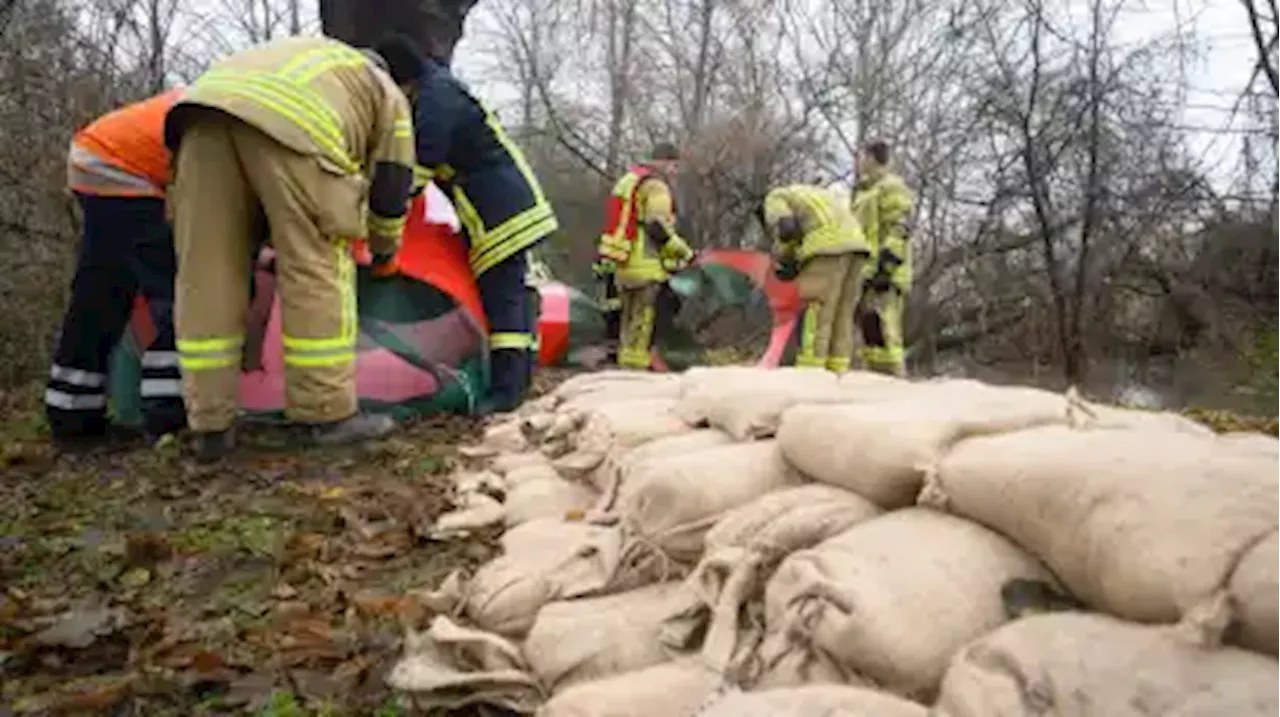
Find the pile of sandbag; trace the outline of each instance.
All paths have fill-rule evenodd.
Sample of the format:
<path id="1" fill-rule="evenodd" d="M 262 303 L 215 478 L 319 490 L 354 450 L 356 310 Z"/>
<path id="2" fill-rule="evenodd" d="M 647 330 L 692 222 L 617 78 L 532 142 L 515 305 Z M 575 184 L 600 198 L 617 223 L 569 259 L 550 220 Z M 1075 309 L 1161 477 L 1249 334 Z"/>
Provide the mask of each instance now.
<path id="1" fill-rule="evenodd" d="M 1250 435 L 1217 436 L 1176 415 L 1089 404 L 1076 395 L 962 380 L 910 381 L 868 373 L 731 367 L 662 375 L 614 371 L 580 375 L 488 426 L 454 477 L 455 511 L 439 518 L 432 533 L 441 540 L 486 526 L 502 526 L 501 554 L 469 575 L 458 572 L 420 595 L 437 616 L 427 631 L 412 636 L 389 681 L 426 709 L 482 704 L 545 717 L 680 717 L 764 714 L 918 715 L 1275 714 L 1280 453 L 1275 439 Z"/>

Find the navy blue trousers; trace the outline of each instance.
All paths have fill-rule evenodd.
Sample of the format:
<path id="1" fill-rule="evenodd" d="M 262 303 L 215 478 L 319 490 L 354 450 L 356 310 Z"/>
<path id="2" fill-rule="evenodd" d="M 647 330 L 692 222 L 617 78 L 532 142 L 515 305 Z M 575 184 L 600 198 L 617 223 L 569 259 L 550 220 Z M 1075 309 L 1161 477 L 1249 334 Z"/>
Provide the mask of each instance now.
<path id="1" fill-rule="evenodd" d="M 528 391 L 536 358 L 535 342 L 538 305 L 536 290 L 526 286 L 527 263 L 525 254 L 521 252 L 496 265 L 476 278 L 483 307 L 490 323 L 490 387 L 488 399 L 489 409 L 495 411 L 509 411 L 519 405 Z M 522 345 L 508 346 L 519 341 Z"/>

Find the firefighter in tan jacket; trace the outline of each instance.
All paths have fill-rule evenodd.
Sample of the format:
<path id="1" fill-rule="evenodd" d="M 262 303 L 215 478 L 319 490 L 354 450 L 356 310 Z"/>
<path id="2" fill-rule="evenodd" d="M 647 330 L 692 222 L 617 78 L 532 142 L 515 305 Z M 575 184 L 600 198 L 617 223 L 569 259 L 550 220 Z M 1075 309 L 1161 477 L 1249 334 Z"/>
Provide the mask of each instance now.
<path id="1" fill-rule="evenodd" d="M 324 444 L 350 442 L 383 436 L 396 426 L 391 418 L 358 413 L 354 381 L 357 328 L 354 269 L 349 241 L 367 234 L 376 276 L 393 274 L 412 182 L 414 143 L 409 102 L 390 77 L 381 58 L 327 38 L 290 38 L 251 48 L 223 59 L 198 78 L 166 118 L 166 143 L 175 151 L 175 174 L 171 197 L 178 264 L 175 311 L 177 342 L 190 427 L 196 432 L 197 459 L 214 461 L 234 447 L 233 424 L 238 411 L 237 397 L 254 229 L 266 221 L 274 248 L 281 301 L 288 419 L 306 426 L 312 440 Z"/>
<path id="2" fill-rule="evenodd" d="M 863 338 L 862 357 L 865 368 L 902 377 L 906 372 L 903 333 L 903 317 L 905 301 L 912 284 L 912 264 L 908 225 L 915 198 L 901 178 L 888 169 L 889 147 L 883 141 L 871 141 L 858 154 L 858 179 L 853 194 L 852 209 L 863 230 L 873 257 L 864 267 L 865 291 L 857 319 Z"/>
<path id="3" fill-rule="evenodd" d="M 773 244 L 776 274 L 783 280 L 796 279 L 799 295 L 805 306 L 799 327 L 800 341 L 795 363 L 797 367 L 822 368 L 837 372 L 850 370 L 854 349 L 854 315 L 861 299 L 864 267 L 870 251 L 860 227 L 843 201 L 824 188 L 805 185 L 792 185 L 772 189 L 757 210 L 757 217 Z"/>
<path id="4" fill-rule="evenodd" d="M 597 276 L 615 281 L 620 301 L 620 337 L 617 364 L 623 368 L 647 370 L 650 366 L 658 293 L 671 272 L 684 268 L 693 257 L 692 250 L 675 230 L 675 208 L 669 183 L 675 173 L 678 161 L 678 150 L 669 143 L 661 143 L 656 147 L 650 160 L 634 167 L 616 183 L 610 198 L 606 225 L 598 244 L 598 258 L 594 268 Z"/>

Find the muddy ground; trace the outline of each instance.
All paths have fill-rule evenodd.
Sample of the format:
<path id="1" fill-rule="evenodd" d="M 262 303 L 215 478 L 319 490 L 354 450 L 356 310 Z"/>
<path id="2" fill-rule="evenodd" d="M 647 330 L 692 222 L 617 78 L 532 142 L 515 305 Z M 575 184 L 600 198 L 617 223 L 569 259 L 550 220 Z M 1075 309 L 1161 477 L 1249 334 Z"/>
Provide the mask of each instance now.
<path id="1" fill-rule="evenodd" d="M 56 455 L 41 434 L 37 391 L 0 397 L 0 437 L 5 445 L 0 471 L 0 714 L 82 714 L 147 715 L 254 714 L 267 716 L 408 714 L 382 680 L 398 653 L 405 628 L 422 627 L 430 618 L 413 591 L 434 587 L 451 569 L 477 565 L 492 556 L 497 533 L 439 543 L 425 537 L 435 517 L 449 509 L 447 478 L 458 460 L 455 447 L 478 429 L 474 420 L 444 416 L 408 424 L 397 437 L 359 449 L 299 451 L 268 430 L 253 432 L 239 455 L 222 467 L 198 470 L 173 443 L 116 454 L 76 458 Z M 539 377 L 542 389 L 558 379 L 552 374 Z"/>

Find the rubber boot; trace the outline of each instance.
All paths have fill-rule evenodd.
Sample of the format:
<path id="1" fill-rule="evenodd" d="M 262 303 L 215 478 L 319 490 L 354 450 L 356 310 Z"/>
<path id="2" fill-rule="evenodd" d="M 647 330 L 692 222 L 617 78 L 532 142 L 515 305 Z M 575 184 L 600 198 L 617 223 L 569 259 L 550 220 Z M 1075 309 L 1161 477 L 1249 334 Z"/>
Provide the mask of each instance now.
<path id="1" fill-rule="evenodd" d="M 55 450 L 60 453 L 73 454 L 108 453 L 139 447 L 145 444 L 145 436 L 139 430 L 105 421 L 77 432 L 65 431 L 53 432 L 52 439 Z"/>
<path id="2" fill-rule="evenodd" d="M 206 432 L 199 432 L 194 434 L 193 443 L 193 450 L 196 462 L 206 464 L 217 462 L 233 452 L 236 444 L 234 428 L 222 431 Z"/>
<path id="3" fill-rule="evenodd" d="M 308 425 L 307 429 L 311 441 L 318 445 L 330 446 L 357 443 L 381 438 L 393 433 L 397 426 L 396 421 L 390 416 L 378 414 L 358 413 L 349 418 L 329 423 Z"/>

